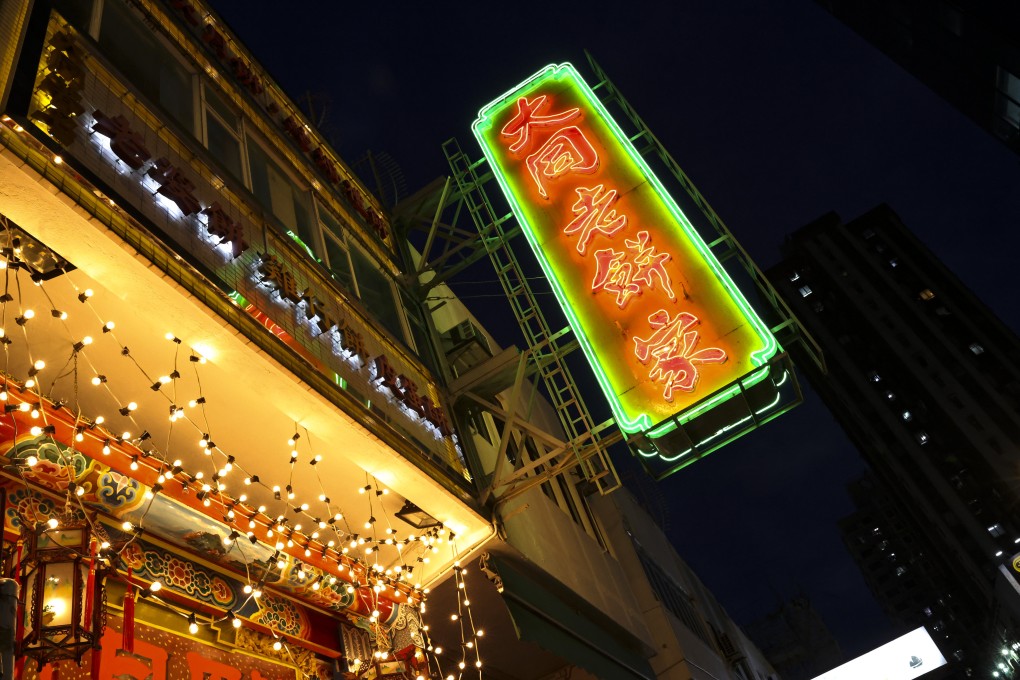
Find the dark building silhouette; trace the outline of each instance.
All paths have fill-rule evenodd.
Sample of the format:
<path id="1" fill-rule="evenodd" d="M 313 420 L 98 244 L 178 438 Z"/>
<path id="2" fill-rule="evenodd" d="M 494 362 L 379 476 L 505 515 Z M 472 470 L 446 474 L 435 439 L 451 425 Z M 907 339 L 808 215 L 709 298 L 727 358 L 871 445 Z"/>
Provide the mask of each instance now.
<path id="1" fill-rule="evenodd" d="M 801 595 L 781 604 L 778 608 L 761 619 L 745 627 L 746 634 L 751 638 L 784 680 L 809 680 L 842 664 L 845 660 L 837 642 L 806 595 Z"/>
<path id="2" fill-rule="evenodd" d="M 1002 141 L 1015 152 L 1020 153 L 1020 30 L 1020 4 L 1006 0 L 842 0 L 816 0 L 821 5 L 955 107 Z"/>
<path id="3" fill-rule="evenodd" d="M 799 365 L 874 471 L 873 489 L 857 489 L 859 514 L 844 521 L 843 533 L 883 606 L 898 623 L 924 622 L 945 654 L 961 668 L 991 672 L 1001 660 L 1001 647 L 1013 644 L 1016 635 L 996 618 L 1004 603 L 994 593 L 999 565 L 1009 562 L 1020 541 L 1020 509 L 1016 467 L 1020 429 L 1020 340 L 903 225 L 891 208 L 883 205 L 846 224 L 830 213 L 793 234 L 784 245 L 785 260 L 768 273 L 772 281 L 826 353 L 827 375 L 805 360 Z"/>

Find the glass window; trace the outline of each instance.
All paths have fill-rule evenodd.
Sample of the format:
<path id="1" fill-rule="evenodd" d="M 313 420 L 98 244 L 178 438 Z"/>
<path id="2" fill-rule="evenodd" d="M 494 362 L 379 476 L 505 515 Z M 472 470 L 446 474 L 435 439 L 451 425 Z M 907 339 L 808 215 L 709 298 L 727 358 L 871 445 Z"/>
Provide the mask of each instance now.
<path id="1" fill-rule="evenodd" d="M 329 234 L 324 234 L 324 241 L 328 268 L 334 279 L 344 290 L 356 295 L 357 291 L 355 287 L 354 277 L 351 266 L 348 250 Z"/>
<path id="2" fill-rule="evenodd" d="M 923 300 L 927 301 L 933 299 L 935 296 L 934 292 L 929 289 L 924 289 L 919 293 L 919 297 Z"/>
<path id="3" fill-rule="evenodd" d="M 59 0 L 54 5 L 57 10 L 65 20 L 82 33 L 88 33 L 90 26 L 93 7 L 93 0 Z"/>
<path id="4" fill-rule="evenodd" d="M 417 303 L 410 295 L 401 289 L 400 294 L 411 335 L 417 354 L 422 361 L 434 374 L 438 375 L 438 364 L 421 304 Z"/>
<path id="5" fill-rule="evenodd" d="M 1015 128 L 1020 126 L 1020 78 L 999 66 L 997 75 L 998 85 L 997 107 L 1001 117 Z"/>
<path id="6" fill-rule="evenodd" d="M 316 238 L 312 229 L 310 197 L 308 193 L 298 189 L 290 178 L 266 152 L 261 145 L 249 137 L 247 147 L 250 162 L 251 188 L 256 199 L 278 219 L 285 228 L 297 236 L 309 249 L 316 249 Z"/>
<path id="7" fill-rule="evenodd" d="M 357 247 L 353 247 L 350 251 L 351 262 L 357 283 L 359 296 L 367 310 L 374 315 L 377 320 L 397 338 L 404 339 L 403 327 L 400 318 L 400 313 L 394 297 L 392 284 L 387 276 L 376 266 L 374 262 Z"/>
<path id="8" fill-rule="evenodd" d="M 206 115 L 207 127 L 207 147 L 212 155 L 234 178 L 243 183 L 244 179 L 242 167 L 240 140 L 223 126 L 214 115 Z"/>
<path id="9" fill-rule="evenodd" d="M 973 343 L 968 347 L 973 354 L 978 355 L 984 353 L 984 347 L 978 343 Z"/>
<path id="10" fill-rule="evenodd" d="M 810 286 L 804 285 L 806 286 L 801 286 L 798 290 L 802 297 L 807 297 L 813 292 Z"/>
<path id="11" fill-rule="evenodd" d="M 158 37 L 151 29 L 144 25 L 139 15 L 121 0 L 105 0 L 98 41 L 100 49 L 113 65 L 152 102 L 160 107 L 191 134 L 195 134 L 195 113 L 193 83 L 194 76 Z"/>

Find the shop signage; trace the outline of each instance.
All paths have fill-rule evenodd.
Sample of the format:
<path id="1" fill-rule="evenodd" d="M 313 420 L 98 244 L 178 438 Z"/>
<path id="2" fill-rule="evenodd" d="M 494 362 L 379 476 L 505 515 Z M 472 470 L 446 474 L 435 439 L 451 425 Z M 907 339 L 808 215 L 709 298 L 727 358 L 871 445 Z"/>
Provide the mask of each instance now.
<path id="1" fill-rule="evenodd" d="M 653 436 L 674 426 L 654 427 L 675 415 L 681 423 L 736 395 L 735 381 L 742 378 L 745 388 L 767 377 L 763 365 L 778 351 L 778 344 L 697 232 L 613 118 L 571 64 L 550 65 L 483 108 L 472 129 L 561 304 L 622 429 L 629 433 L 646 432 Z"/>

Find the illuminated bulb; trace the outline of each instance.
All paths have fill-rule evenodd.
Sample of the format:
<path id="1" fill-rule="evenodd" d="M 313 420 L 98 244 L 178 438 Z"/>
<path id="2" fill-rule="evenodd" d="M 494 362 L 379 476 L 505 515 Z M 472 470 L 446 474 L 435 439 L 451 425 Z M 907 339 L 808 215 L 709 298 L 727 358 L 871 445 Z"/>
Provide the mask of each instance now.
<path id="1" fill-rule="evenodd" d="M 50 529 L 55 529 L 58 527 L 59 523 L 57 519 L 55 518 L 50 518 L 47 523 Z"/>
<path id="2" fill-rule="evenodd" d="M 240 628 L 242 624 L 241 620 L 237 618 L 234 618 L 232 622 L 232 626 L 236 629 Z"/>
<path id="3" fill-rule="evenodd" d="M 133 411 L 137 409 L 138 407 L 137 403 L 132 401 L 126 407 L 130 410 L 128 411 Z"/>
<path id="4" fill-rule="evenodd" d="M 189 624 L 189 631 L 192 635 L 197 634 L 198 630 L 198 626 L 197 622 L 193 621 L 192 620 Z"/>
<path id="5" fill-rule="evenodd" d="M 103 424 L 105 421 L 105 417 L 100 415 L 95 418 L 95 423 L 98 425 Z"/>
<path id="6" fill-rule="evenodd" d="M 480 629 L 476 631 L 476 636 L 479 637 L 483 636 L 484 635 L 484 631 L 481 629 Z"/>
<path id="7" fill-rule="evenodd" d="M 133 460 L 130 464 L 130 469 L 135 471 L 139 469 L 139 466 L 137 460 Z"/>
<path id="8" fill-rule="evenodd" d="M 25 319 L 30 319 L 34 318 L 35 314 L 34 310 L 30 309 L 28 309 L 24 311 L 23 316 Z"/>
<path id="9" fill-rule="evenodd" d="M 79 486 L 76 490 L 76 494 L 78 497 L 82 497 L 85 493 L 85 491 L 84 487 Z"/>
<path id="10" fill-rule="evenodd" d="M 157 592 L 162 588 L 162 584 L 158 581 L 155 581 L 150 584 L 150 590 L 153 592 Z"/>
<path id="11" fill-rule="evenodd" d="M 38 459 L 35 455 L 30 455 L 26 457 L 26 462 L 29 467 L 33 467 L 38 464 Z"/>
<path id="12" fill-rule="evenodd" d="M 82 345 L 87 346 L 92 344 L 94 339 L 90 336 L 84 336 L 81 341 Z"/>
<path id="13" fill-rule="evenodd" d="M 30 428 L 30 434 L 33 436 L 37 436 L 41 435 L 43 431 L 41 427 L 37 426 L 34 426 Z"/>
<path id="14" fill-rule="evenodd" d="M 442 653 L 442 649 L 441 647 L 437 647 L 434 649 L 434 653 L 438 655 Z"/>
<path id="15" fill-rule="evenodd" d="M 133 526 L 131 522 L 128 521 L 124 521 L 122 525 L 122 529 L 126 532 L 132 531 L 133 530 Z"/>
<path id="16" fill-rule="evenodd" d="M 108 444 L 104 444 L 102 451 L 103 455 L 109 455 L 111 451 L 110 447 Z"/>
<path id="17" fill-rule="evenodd" d="M 260 598 L 262 595 L 262 591 L 259 589 L 254 589 L 252 595 L 256 598 Z"/>
<path id="18" fill-rule="evenodd" d="M 475 663 L 476 668 L 481 668 L 482 666 L 482 662 L 479 660 L 478 659 Z"/>
<path id="19" fill-rule="evenodd" d="M 115 327 L 115 323 L 112 321 L 107 321 L 104 325 L 103 327 L 107 332 L 112 331 Z"/>
<path id="20" fill-rule="evenodd" d="M 243 592 L 246 594 L 250 594 L 253 590 L 251 585 L 250 584 L 246 584 L 243 588 Z"/>
<path id="21" fill-rule="evenodd" d="M 458 615 L 456 614 L 451 614 L 451 621 L 455 621 L 458 620 Z"/>
<path id="22" fill-rule="evenodd" d="M 61 156 L 57 155 L 56 154 L 53 158 L 53 162 L 58 165 L 62 163 L 63 161 Z"/>
<path id="23" fill-rule="evenodd" d="M 42 360 L 36 360 L 33 365 L 36 370 L 41 370 L 46 367 L 45 366 L 45 362 Z"/>
<path id="24" fill-rule="evenodd" d="M 169 332 L 168 331 L 165 335 L 165 339 L 168 340 L 173 340 L 175 337 L 173 333 Z"/>
<path id="25" fill-rule="evenodd" d="M 30 414 L 31 418 L 35 419 L 39 419 L 40 414 L 39 410 L 35 408 L 33 408 Z"/>
<path id="26" fill-rule="evenodd" d="M 159 377 L 159 382 L 162 384 L 167 384 L 171 382 L 171 378 L 168 376 L 164 375 Z"/>
<path id="27" fill-rule="evenodd" d="M 28 378 L 25 382 L 25 388 L 27 389 L 31 389 L 36 386 L 36 381 L 32 378 Z"/>
<path id="28" fill-rule="evenodd" d="M 80 442 L 84 441 L 84 437 L 83 433 L 79 432 L 75 434 L 75 441 Z"/>
<path id="29" fill-rule="evenodd" d="M 282 648 L 282 643 L 278 640 L 276 640 L 273 644 L 273 649 L 276 651 L 280 651 Z"/>
<path id="30" fill-rule="evenodd" d="M 97 386 L 103 383 L 102 379 L 98 376 L 96 376 L 91 379 L 92 384 L 96 386 Z"/>

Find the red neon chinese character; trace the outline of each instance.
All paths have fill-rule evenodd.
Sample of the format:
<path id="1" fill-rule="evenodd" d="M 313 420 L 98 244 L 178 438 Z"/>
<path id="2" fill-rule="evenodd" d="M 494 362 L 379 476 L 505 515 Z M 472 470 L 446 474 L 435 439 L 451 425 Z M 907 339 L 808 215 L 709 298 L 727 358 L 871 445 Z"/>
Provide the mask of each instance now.
<path id="1" fill-rule="evenodd" d="M 580 108 L 574 108 L 560 113 L 547 116 L 539 115 L 538 111 L 547 105 L 547 95 L 542 95 L 531 101 L 522 96 L 517 100 L 518 112 L 501 130 L 501 134 L 514 139 L 509 147 L 509 151 L 515 154 L 529 144 L 532 127 L 541 128 L 558 127 L 562 124 L 572 120 L 580 115 Z"/>
<path id="2" fill-rule="evenodd" d="M 207 230 L 211 235 L 219 237 L 221 243 L 227 241 L 231 243 L 232 258 L 235 258 L 242 254 L 248 247 L 245 237 L 243 226 L 229 217 L 217 201 L 210 206 L 200 212 L 207 217 Z"/>
<path id="3" fill-rule="evenodd" d="M 96 110 L 93 115 L 96 121 L 92 128 L 93 131 L 109 138 L 111 149 L 117 157 L 134 170 L 141 168 L 151 157 L 149 151 L 145 148 L 139 135 L 132 130 L 127 120 L 121 114 L 110 117 L 103 114 L 100 110 Z"/>
<path id="4" fill-rule="evenodd" d="M 592 291 L 605 290 L 617 295 L 617 304 L 622 310 L 632 297 L 642 292 L 642 285 L 650 289 L 656 285 L 653 277 L 657 277 L 670 300 L 676 300 L 668 274 L 664 266 L 671 256 L 667 253 L 657 253 L 654 246 L 649 245 L 650 237 L 648 231 L 639 231 L 636 239 L 624 240 L 628 250 L 635 254 L 628 260 L 626 252 L 620 252 L 610 248 L 599 250 L 594 253 L 596 261 L 596 271 L 592 285 Z"/>
<path id="5" fill-rule="evenodd" d="M 686 312 L 681 312 L 671 319 L 668 311 L 661 309 L 647 317 L 654 331 L 647 340 L 635 336 L 635 355 L 643 364 L 654 358 L 655 362 L 648 376 L 651 380 L 664 383 L 663 397 L 671 403 L 675 389 L 692 393 L 697 385 L 699 374 L 695 364 L 708 363 L 724 363 L 727 358 L 725 351 L 718 348 L 710 348 L 694 351 L 699 339 L 699 333 L 692 328 L 699 323 L 698 317 Z"/>
<path id="6" fill-rule="evenodd" d="M 185 216 L 197 213 L 201 210 L 201 206 L 193 194 L 195 186 L 178 168 L 174 166 L 165 158 L 159 158 L 153 167 L 148 170 L 147 175 L 161 185 L 157 192 L 175 203 Z"/>
<path id="7" fill-rule="evenodd" d="M 536 152 L 528 157 L 525 163 L 543 198 L 548 197 L 542 178 L 555 179 L 569 172 L 589 174 L 598 169 L 599 159 L 595 150 L 579 128 L 571 126 L 558 131 Z"/>
<path id="8" fill-rule="evenodd" d="M 580 232 L 580 237 L 576 246 L 577 251 L 583 255 L 587 254 L 588 245 L 597 231 L 610 238 L 627 225 L 626 215 L 617 215 L 615 209 L 610 209 L 618 197 L 616 189 L 605 191 L 604 185 L 600 184 L 593 188 L 580 187 L 576 189 L 579 199 L 571 208 L 576 216 L 564 229 L 564 233 L 570 235 Z"/>

